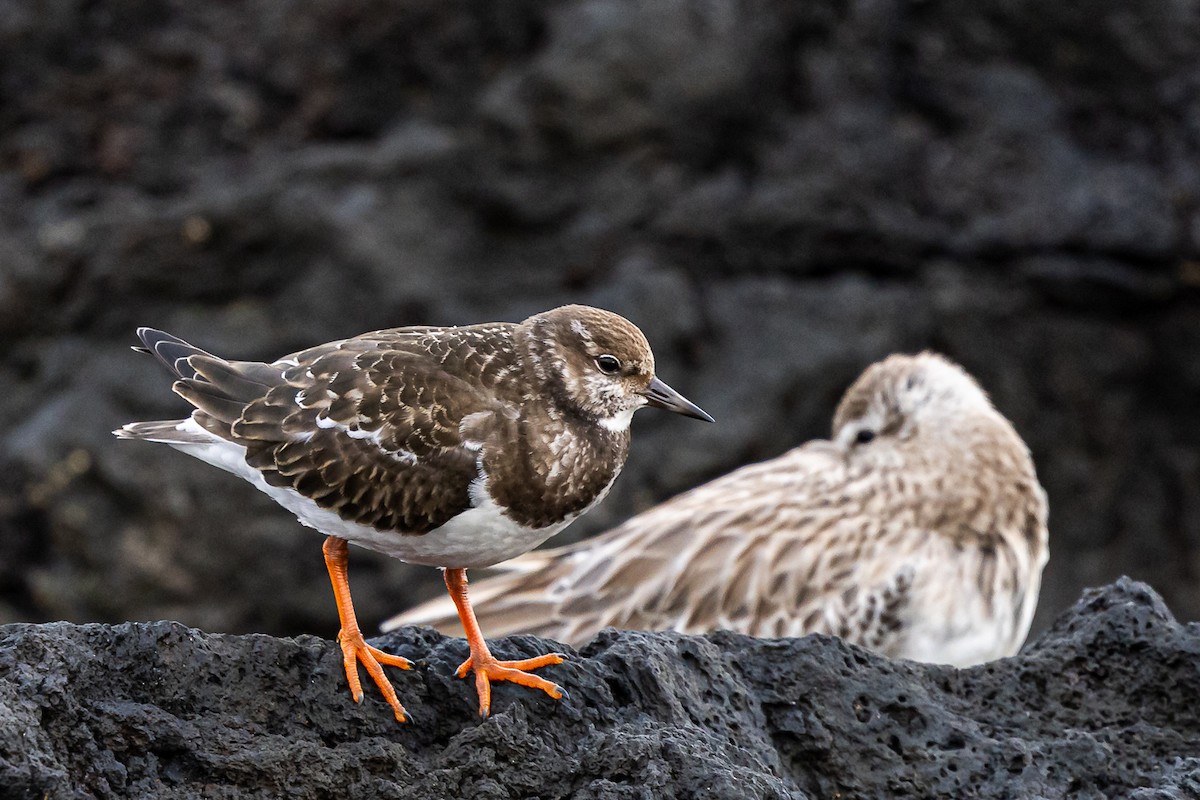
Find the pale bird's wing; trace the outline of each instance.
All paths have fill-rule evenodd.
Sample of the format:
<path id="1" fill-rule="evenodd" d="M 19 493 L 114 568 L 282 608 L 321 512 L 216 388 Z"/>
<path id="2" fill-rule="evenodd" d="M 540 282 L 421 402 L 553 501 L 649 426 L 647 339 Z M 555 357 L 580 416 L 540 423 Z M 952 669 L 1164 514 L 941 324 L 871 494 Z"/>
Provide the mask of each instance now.
<path id="1" fill-rule="evenodd" d="M 871 532 L 847 517 L 848 506 L 859 500 L 845 491 L 846 467 L 838 451 L 827 442 L 813 442 L 766 462 L 742 468 L 640 514 L 604 535 L 567 547 L 532 553 L 505 563 L 500 574 L 473 585 L 472 594 L 482 628 L 492 637 L 527 632 L 579 646 L 604 627 L 676 630 L 693 634 L 724 628 L 759 636 L 797 635 L 814 631 L 854 636 L 879 627 L 886 615 L 871 612 L 876 607 L 893 612 L 907 588 L 893 575 L 867 575 L 852 554 L 866 550 Z M 462 634 L 452 602 L 443 598 L 420 605 L 386 622 L 385 628 L 424 623 L 456 636 Z M 887 596 L 871 601 L 874 590 Z"/>

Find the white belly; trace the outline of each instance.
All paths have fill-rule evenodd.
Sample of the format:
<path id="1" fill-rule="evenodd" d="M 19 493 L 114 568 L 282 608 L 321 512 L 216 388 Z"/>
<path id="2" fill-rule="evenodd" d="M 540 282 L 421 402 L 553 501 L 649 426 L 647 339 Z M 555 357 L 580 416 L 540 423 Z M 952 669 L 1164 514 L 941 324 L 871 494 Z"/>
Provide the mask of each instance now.
<path id="1" fill-rule="evenodd" d="M 975 618 L 971 624 L 958 627 L 933 624 L 921 624 L 906 636 L 904 645 L 896 656 L 922 662 L 947 664 L 961 668 L 971 666 L 1011 655 L 1017 649 L 1013 646 L 1011 625 L 1006 625 L 999 616 Z"/>
<path id="2" fill-rule="evenodd" d="M 964 559 L 963 573 L 953 576 L 941 576 L 944 580 L 926 583 L 923 593 L 919 587 L 911 609 L 912 627 L 904 636 L 898 656 L 914 660 L 967 667 L 1015 654 L 1024 640 L 1030 624 L 1038 590 L 1038 573 L 1034 574 L 1022 597 L 1022 608 L 1015 608 L 1017 598 L 996 586 L 990 603 L 981 595 L 970 559 Z"/>
<path id="3" fill-rule="evenodd" d="M 352 543 L 410 563 L 449 568 L 476 568 L 489 566 L 512 558 L 533 549 L 570 524 L 579 514 L 544 528 L 527 528 L 507 517 L 485 491 L 471 492 L 475 505 L 438 528 L 425 534 L 407 534 L 394 531 L 383 531 L 344 519 L 292 489 L 272 486 L 267 483 L 260 472 L 245 462 L 245 447 L 214 436 L 208 443 L 169 443 L 178 450 L 243 478 L 297 516 L 300 522 L 325 534 L 340 537 Z M 188 431 L 202 431 L 201 427 L 188 420 Z"/>

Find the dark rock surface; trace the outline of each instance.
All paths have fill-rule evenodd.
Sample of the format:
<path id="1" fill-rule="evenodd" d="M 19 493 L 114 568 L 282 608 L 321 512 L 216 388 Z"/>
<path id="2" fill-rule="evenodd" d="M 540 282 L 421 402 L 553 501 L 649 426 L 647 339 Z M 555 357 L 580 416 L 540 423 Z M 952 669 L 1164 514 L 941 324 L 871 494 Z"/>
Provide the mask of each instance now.
<path id="1" fill-rule="evenodd" d="M 1188 798 L 1200 792 L 1200 625 L 1179 625 L 1148 586 L 1124 580 L 1086 596 L 1019 656 L 966 670 L 885 660 L 829 637 L 761 641 L 724 633 L 701 637 L 609 631 L 561 666 L 546 670 L 571 693 L 561 704 L 528 690 L 503 686 L 496 691 L 493 718 L 480 722 L 471 686 L 450 675 L 465 653 L 465 643 L 422 629 L 403 629 L 376 642 L 418 661 L 414 671 L 392 672 L 396 688 L 417 721 L 401 727 L 373 690 L 359 707 L 348 698 L 337 645 L 320 639 L 206 634 L 174 623 L 8 625 L 0 630 L 0 795 L 16 798 L 221 797 L 724 798 Z M 501 657 L 525 657 L 553 645 L 528 636 L 501 641 Z"/>
<path id="2" fill-rule="evenodd" d="M 673 492 L 826 432 L 837 396 L 866 364 L 892 351 L 936 347 L 974 371 L 1031 445 L 1051 502 L 1052 551 L 1037 627 L 1067 606 L 1082 589 L 1126 573 L 1153 583 L 1182 618 L 1200 618 L 1200 53 L 1200 20 L 1191 4 L 1158 0 L 1047 4 L 1030 0 L 868 2 L 561 0 L 227 3 L 9 0 L 0 18 L 0 621 L 172 619 L 213 631 L 329 634 L 337 624 L 316 539 L 247 485 L 165 448 L 114 441 L 108 431 L 125 421 L 181 414 L 157 366 L 128 352 L 136 324 L 161 326 L 224 355 L 262 358 L 380 326 L 511 319 L 564 302 L 600 303 L 635 319 L 654 341 L 663 377 L 718 417 L 718 426 L 639 414 L 629 467 L 606 502 L 563 535 L 570 539 L 607 527 Z M 364 625 L 441 586 L 436 573 L 357 553 L 350 572 Z"/>

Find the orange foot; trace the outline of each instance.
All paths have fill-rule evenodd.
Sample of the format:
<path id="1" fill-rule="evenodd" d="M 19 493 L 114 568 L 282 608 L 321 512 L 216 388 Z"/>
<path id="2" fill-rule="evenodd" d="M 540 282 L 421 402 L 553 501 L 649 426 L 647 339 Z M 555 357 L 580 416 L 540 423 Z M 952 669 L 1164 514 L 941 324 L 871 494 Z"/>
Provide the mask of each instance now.
<path id="1" fill-rule="evenodd" d="M 381 664 L 407 669 L 411 668 L 410 662 L 402 657 L 388 654 L 367 644 L 358 625 L 350 594 L 347 572 L 348 544 L 345 540 L 334 536 L 328 536 L 323 547 L 324 556 L 333 589 L 341 626 L 337 637 L 343 653 L 344 667 L 353 698 L 356 703 L 362 700 L 363 694 L 358 673 L 358 661 L 362 663 L 393 710 L 397 721 L 405 722 L 408 718 L 382 668 Z"/>
<path id="2" fill-rule="evenodd" d="M 553 653 L 517 661 L 498 661 L 484 647 L 481 653 L 474 652 L 456 671 L 456 676 L 464 679 L 469 671 L 474 671 L 477 692 L 480 702 L 479 709 L 480 716 L 486 718 L 490 715 L 491 681 L 506 681 L 532 688 L 540 689 L 555 699 L 561 699 L 565 693 L 559 686 L 540 677 L 524 671 L 562 663 L 566 657 L 561 654 Z"/>
<path id="3" fill-rule="evenodd" d="M 408 670 L 413 665 L 405 658 L 387 653 L 367 644 L 361 632 L 357 628 L 348 630 L 343 627 L 337 637 L 343 652 L 344 667 L 351 693 L 356 703 L 362 701 L 363 693 L 358 672 L 358 662 L 361 662 L 393 710 L 397 721 L 405 722 L 408 718 L 405 710 L 399 701 L 394 689 L 384 673 L 381 664 Z"/>

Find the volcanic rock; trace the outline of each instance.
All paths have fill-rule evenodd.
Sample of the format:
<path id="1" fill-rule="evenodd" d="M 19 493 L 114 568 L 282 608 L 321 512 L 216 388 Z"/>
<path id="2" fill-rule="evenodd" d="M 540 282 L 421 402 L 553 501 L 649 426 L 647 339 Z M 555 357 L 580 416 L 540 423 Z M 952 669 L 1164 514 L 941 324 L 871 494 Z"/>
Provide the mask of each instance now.
<path id="1" fill-rule="evenodd" d="M 411 627 L 378 639 L 376 644 L 415 660 L 414 670 L 390 674 L 415 721 L 398 725 L 371 685 L 361 706 L 348 697 L 337 644 L 317 638 L 210 634 L 169 622 L 109 625 L 17 624 L 0 627 L 0 796 L 16 798 L 453 797 L 490 798 L 1131 798 L 1166 800 L 1198 796 L 1200 785 L 1200 626 L 1178 624 L 1156 594 L 1144 585 L 1124 579 L 1090 592 L 1018 656 L 969 669 L 887 660 L 831 637 L 761 640 L 721 632 L 697 638 L 670 633 L 606 631 L 564 664 L 544 671 L 570 692 L 560 703 L 522 687 L 498 686 L 491 719 L 479 720 L 472 685 L 451 675 L 466 653 L 465 642 Z M 527 657 L 559 646 L 529 636 L 497 642 L 499 657 Z"/>

